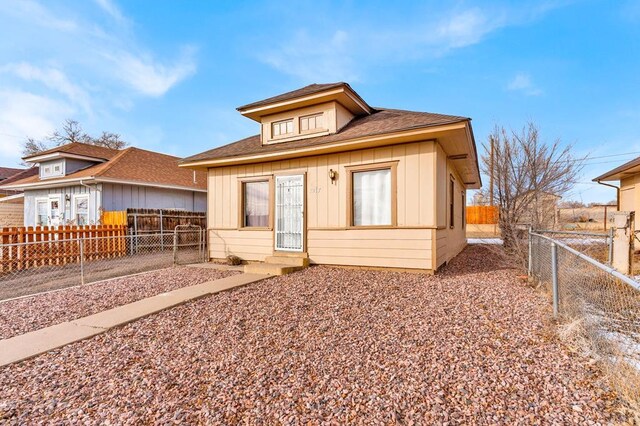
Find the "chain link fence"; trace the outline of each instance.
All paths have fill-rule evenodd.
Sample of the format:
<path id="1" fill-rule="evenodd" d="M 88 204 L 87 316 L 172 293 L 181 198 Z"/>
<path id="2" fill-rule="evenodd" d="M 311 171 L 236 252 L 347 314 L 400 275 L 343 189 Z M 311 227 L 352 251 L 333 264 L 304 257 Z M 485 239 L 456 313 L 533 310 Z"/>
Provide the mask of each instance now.
<path id="1" fill-rule="evenodd" d="M 640 283 L 620 273 L 601 261 L 582 252 L 578 248 L 590 248 L 590 244 L 545 233 L 529 232 L 529 275 L 535 283 L 548 290 L 552 298 L 554 315 L 563 321 L 562 329 L 566 336 L 581 342 L 597 360 L 601 360 L 613 378 L 623 396 L 636 403 L 640 402 Z"/>
<path id="2" fill-rule="evenodd" d="M 89 283 L 122 276 L 180 265 L 207 261 L 205 232 L 202 228 L 188 225 L 177 226 L 173 232 L 148 234 L 90 237 L 67 239 L 61 238 L 53 240 L 22 243 L 0 244 L 0 261 L 2 265 L 0 272 L 0 300 L 32 294 L 45 291 Z"/>

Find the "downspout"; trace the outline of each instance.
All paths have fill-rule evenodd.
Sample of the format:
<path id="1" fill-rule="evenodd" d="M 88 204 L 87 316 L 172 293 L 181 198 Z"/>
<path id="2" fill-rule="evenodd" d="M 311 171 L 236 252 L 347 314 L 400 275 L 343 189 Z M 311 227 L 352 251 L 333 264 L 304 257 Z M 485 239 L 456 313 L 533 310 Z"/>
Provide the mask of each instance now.
<path id="1" fill-rule="evenodd" d="M 620 208 L 620 187 L 611 184 L 605 183 L 601 182 L 603 181 L 597 180 L 596 182 L 601 185 L 610 187 L 616 189 L 617 197 L 616 196 L 617 204 L 617 209 L 619 212 Z"/>

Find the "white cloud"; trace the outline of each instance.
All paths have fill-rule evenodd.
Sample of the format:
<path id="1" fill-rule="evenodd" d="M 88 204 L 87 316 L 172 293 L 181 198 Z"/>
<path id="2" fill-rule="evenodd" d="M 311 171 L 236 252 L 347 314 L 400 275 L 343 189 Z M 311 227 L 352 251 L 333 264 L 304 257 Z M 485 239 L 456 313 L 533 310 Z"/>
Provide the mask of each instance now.
<path id="1" fill-rule="evenodd" d="M 528 96 L 538 96 L 543 93 L 541 89 L 535 86 L 531 79 L 530 75 L 523 73 L 518 73 L 511 79 L 507 85 L 507 89 L 511 91 L 515 91 L 520 92 Z"/>
<path id="2" fill-rule="evenodd" d="M 293 75 L 310 82 L 323 82 L 343 80 L 348 81 L 358 81 L 358 76 L 354 69 L 352 60 L 349 54 L 349 47 L 350 36 L 345 30 L 337 30 L 327 38 L 325 34 L 311 37 L 306 31 L 300 31 L 290 40 L 283 44 L 277 49 L 268 51 L 261 59 L 266 63 L 287 74 Z"/>
<path id="3" fill-rule="evenodd" d="M 142 94 L 155 97 L 162 96 L 176 84 L 196 72 L 196 67 L 193 57 L 193 49 L 186 49 L 181 58 L 175 64 L 169 65 L 165 65 L 155 61 L 149 56 L 134 55 L 129 52 L 124 51 L 116 53 L 106 53 L 105 58 L 109 59 L 117 70 L 116 76 L 132 88 Z"/>
<path id="4" fill-rule="evenodd" d="M 72 32 L 79 29 L 78 24 L 70 19 L 60 18 L 51 13 L 50 11 L 34 0 L 9 0 L 0 2 L 0 13 L 9 15 L 14 17 L 21 18 L 28 17 L 30 22 L 41 27 L 67 32 Z"/>
<path id="5" fill-rule="evenodd" d="M 324 28 L 321 33 L 311 34 L 307 30 L 299 31 L 292 36 L 286 35 L 284 41 L 271 43 L 277 46 L 259 59 L 280 71 L 307 81 L 356 80 L 365 73 L 367 67 L 382 63 L 391 64 L 419 58 L 438 58 L 455 50 L 480 43 L 490 35 L 504 28 L 524 24 L 536 19 L 552 10 L 565 5 L 568 1 L 553 1 L 526 3 L 515 8 L 482 7 L 461 8 L 457 6 L 443 11 L 421 9 L 408 11 L 401 24 L 387 24 L 387 22 L 357 21 L 350 22 L 346 30 L 339 28 L 332 30 Z"/>
<path id="6" fill-rule="evenodd" d="M 126 19 L 119 8 L 113 1 L 109 0 L 95 0 L 96 4 L 101 8 L 112 18 L 118 22 L 123 23 L 128 22 L 127 17 Z"/>
<path id="7" fill-rule="evenodd" d="M 75 111 L 71 105 L 51 98 L 17 90 L 0 90 L 0 153 L 3 159 L 3 166 L 11 162 L 15 165 L 19 164 L 21 153 L 21 144 L 27 137 L 42 138 L 50 133 L 66 118 L 71 116 Z"/>
<path id="8" fill-rule="evenodd" d="M 0 72 L 9 72 L 24 80 L 40 82 L 49 88 L 58 92 L 64 95 L 72 102 L 82 107 L 87 113 L 91 113 L 91 109 L 89 96 L 87 92 L 77 85 L 73 84 L 63 72 L 52 67 L 40 68 L 25 62 L 10 64 L 0 67 Z"/>

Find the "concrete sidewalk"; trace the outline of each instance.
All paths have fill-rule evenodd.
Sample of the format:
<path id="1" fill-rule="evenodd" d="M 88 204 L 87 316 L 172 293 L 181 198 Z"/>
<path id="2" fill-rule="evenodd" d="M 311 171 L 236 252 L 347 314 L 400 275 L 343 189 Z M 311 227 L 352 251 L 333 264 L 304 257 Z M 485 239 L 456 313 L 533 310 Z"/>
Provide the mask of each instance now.
<path id="1" fill-rule="evenodd" d="M 241 274 L 182 288 L 147 298 L 75 320 L 62 323 L 0 341 L 0 367 L 30 358 L 49 351 L 105 332 L 109 330 L 163 310 L 206 296 L 268 278 L 268 275 L 256 274 Z"/>

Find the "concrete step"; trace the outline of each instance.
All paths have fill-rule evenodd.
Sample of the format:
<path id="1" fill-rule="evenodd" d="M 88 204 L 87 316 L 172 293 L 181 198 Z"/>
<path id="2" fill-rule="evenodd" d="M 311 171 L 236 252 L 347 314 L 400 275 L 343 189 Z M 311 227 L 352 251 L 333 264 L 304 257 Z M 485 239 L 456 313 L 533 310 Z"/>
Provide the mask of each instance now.
<path id="1" fill-rule="evenodd" d="M 308 267 L 309 265 L 309 257 L 301 257 L 279 256 L 275 256 L 269 256 L 265 259 L 265 263 L 272 264 L 277 264 L 293 266 Z"/>
<path id="2" fill-rule="evenodd" d="M 244 272 L 254 274 L 280 275 L 284 275 L 304 269 L 304 266 L 298 266 L 285 264 L 265 263 L 252 263 L 250 264 L 244 265 Z"/>

